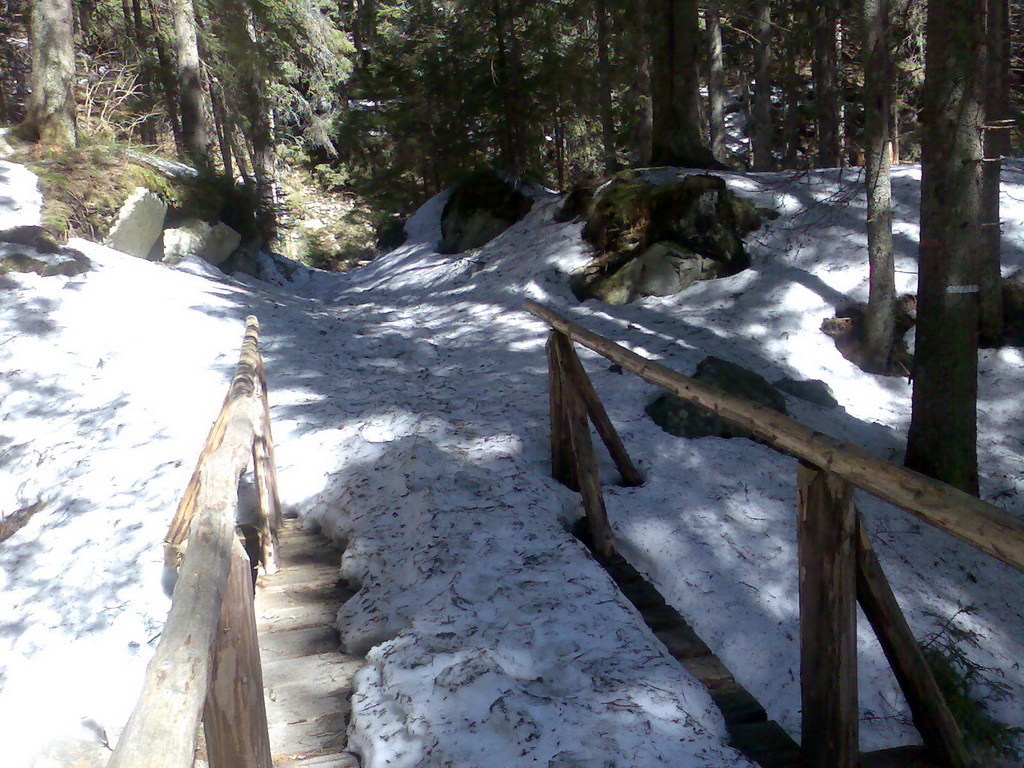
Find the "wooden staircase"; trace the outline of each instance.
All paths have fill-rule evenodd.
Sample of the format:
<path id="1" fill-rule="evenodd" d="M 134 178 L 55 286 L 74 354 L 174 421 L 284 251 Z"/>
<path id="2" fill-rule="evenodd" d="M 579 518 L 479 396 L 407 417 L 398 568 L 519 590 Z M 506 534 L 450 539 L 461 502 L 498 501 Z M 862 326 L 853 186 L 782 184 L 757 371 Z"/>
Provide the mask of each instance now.
<path id="1" fill-rule="evenodd" d="M 275 768 L 359 768 L 358 757 L 346 751 L 346 731 L 349 719 L 352 678 L 364 660 L 341 653 L 338 634 L 333 625 L 338 608 L 355 593 L 339 579 L 340 551 L 317 532 L 302 530 L 297 520 L 287 520 L 280 534 L 280 570 L 272 575 L 261 573 L 257 581 L 255 606 L 272 755 Z"/>

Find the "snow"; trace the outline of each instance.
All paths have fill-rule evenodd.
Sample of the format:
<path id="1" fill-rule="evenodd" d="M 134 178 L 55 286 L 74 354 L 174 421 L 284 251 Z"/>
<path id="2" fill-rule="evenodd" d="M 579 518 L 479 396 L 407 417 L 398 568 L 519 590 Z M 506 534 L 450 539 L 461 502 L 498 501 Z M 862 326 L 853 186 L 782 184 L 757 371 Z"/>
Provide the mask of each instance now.
<path id="1" fill-rule="evenodd" d="M 174 270 L 76 240 L 96 267 L 78 278 L 0 275 L 0 514 L 44 502 L 25 526 L 0 546 L 0 729 L 11 766 L 29 766 L 50 741 L 96 722 L 114 736 L 128 717 L 167 609 L 160 543 L 234 366 L 246 313 L 261 318 L 283 503 L 288 510 L 347 545 L 340 570 L 362 588 L 337 614 L 346 648 L 368 655 L 353 697 L 350 743 L 368 766 L 747 766 L 728 746 L 722 720 L 704 689 L 673 660 L 567 528 L 581 513 L 579 499 L 548 477 L 545 326 L 520 308 L 526 296 L 546 303 L 601 334 L 687 374 L 710 353 L 769 377 L 823 378 L 843 407 L 830 411 L 787 396 L 790 413 L 810 426 L 899 461 L 910 412 L 910 384 L 861 374 L 817 328 L 841 303 L 866 299 L 864 201 L 856 171 L 726 175 L 735 191 L 783 215 L 750 236 L 753 267 L 733 277 L 694 285 L 677 296 L 617 307 L 573 301 L 565 274 L 589 258 L 578 223 L 555 224 L 556 197 L 537 189 L 532 213 L 479 251 L 454 256 L 436 253 L 442 194 L 409 219 L 405 245 L 346 276 L 307 269 L 269 281 L 224 276 L 195 262 Z M 641 488 L 619 488 L 610 459 L 600 456 L 605 497 L 621 552 L 654 583 L 776 720 L 799 736 L 794 460 L 745 440 L 685 440 L 665 434 L 643 414 L 657 390 L 585 351 L 581 357 L 646 482 Z M 979 634 L 980 648 L 964 648 L 976 663 L 998 670 L 1012 697 L 992 705 L 1003 722 L 1024 727 L 1024 603 L 1021 574 L 867 496 L 857 496 L 882 562 L 917 635 L 926 636 L 948 619 Z M 983 496 L 1018 514 L 1024 510 L 1020 465 L 1024 420 L 1017 403 L 1024 379 L 1021 351 L 982 352 L 978 426 Z M 859 630 L 862 749 L 917 742 L 891 673 L 862 616 Z M 895 168 L 898 291 L 914 291 L 919 170 Z M 1010 162 L 1004 172 L 1005 270 L 1024 265 L 1024 166 Z M 0 224 L 38 222 L 39 195 L 25 169 L 0 162 Z M 675 171 L 650 173 L 651 183 L 669 182 Z"/>

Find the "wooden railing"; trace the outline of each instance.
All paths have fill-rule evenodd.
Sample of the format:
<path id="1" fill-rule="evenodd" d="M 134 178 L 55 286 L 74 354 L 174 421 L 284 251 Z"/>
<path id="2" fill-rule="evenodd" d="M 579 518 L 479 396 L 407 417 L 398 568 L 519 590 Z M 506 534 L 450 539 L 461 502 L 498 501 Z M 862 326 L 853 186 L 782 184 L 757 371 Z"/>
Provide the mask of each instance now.
<path id="1" fill-rule="evenodd" d="M 261 560 L 268 569 L 277 568 L 276 532 L 281 523 L 263 364 L 258 350 L 259 324 L 255 317 L 249 316 L 240 356 L 224 404 L 210 431 L 196 467 L 165 538 L 165 562 L 179 570 L 168 617 L 153 658 L 148 667 L 142 693 L 107 768 L 190 768 L 194 762 L 200 721 L 204 724 L 210 768 L 272 768 L 267 722 L 253 604 L 253 559 Z M 235 532 L 239 481 L 252 458 L 260 507 L 256 529 L 257 551 L 248 555 Z"/>
<path id="2" fill-rule="evenodd" d="M 589 416 L 629 486 L 641 481 L 596 395 L 572 344 L 576 342 L 687 402 L 702 407 L 753 434 L 758 441 L 799 459 L 796 483 L 799 575 L 802 729 L 801 759 L 807 768 L 854 768 L 858 761 L 856 606 L 859 601 L 908 701 L 914 721 L 930 754 L 944 767 L 963 768 L 972 764 L 959 730 L 884 575 L 852 500 L 854 486 L 868 492 L 1024 572 L 1024 523 L 1013 515 L 945 484 L 873 456 L 855 446 L 813 430 L 783 414 L 724 393 L 634 353 L 529 299 L 524 307 L 551 327 L 548 343 L 552 476 L 582 493 L 596 552 L 607 559 L 614 550 L 614 538 L 605 514 L 587 420 Z"/>

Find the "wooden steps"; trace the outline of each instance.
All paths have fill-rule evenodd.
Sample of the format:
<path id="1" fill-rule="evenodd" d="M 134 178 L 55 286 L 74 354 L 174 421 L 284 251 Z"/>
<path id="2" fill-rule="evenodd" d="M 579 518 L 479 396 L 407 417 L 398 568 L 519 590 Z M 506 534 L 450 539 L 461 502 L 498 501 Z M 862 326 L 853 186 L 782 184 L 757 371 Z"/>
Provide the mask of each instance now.
<path id="1" fill-rule="evenodd" d="M 338 578 L 341 554 L 335 546 L 317 533 L 302 530 L 295 520 L 287 520 L 280 534 L 280 571 L 273 575 L 259 574 L 255 604 L 271 744 L 275 768 L 359 768 L 358 758 L 346 750 L 352 678 L 364 660 L 342 653 L 334 621 L 339 607 L 355 593 Z"/>

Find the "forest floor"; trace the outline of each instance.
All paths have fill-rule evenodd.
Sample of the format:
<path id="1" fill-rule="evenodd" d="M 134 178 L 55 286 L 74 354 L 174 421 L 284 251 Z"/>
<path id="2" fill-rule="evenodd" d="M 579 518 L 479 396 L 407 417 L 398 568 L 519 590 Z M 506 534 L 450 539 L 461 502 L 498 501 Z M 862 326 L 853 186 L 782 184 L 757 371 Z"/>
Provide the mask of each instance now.
<path id="1" fill-rule="evenodd" d="M 577 223 L 554 223 L 558 197 L 540 192 L 528 216 L 475 253 L 437 254 L 442 194 L 409 219 L 405 245 L 346 275 L 307 269 L 268 284 L 188 260 L 174 270 L 76 240 L 95 268 L 73 278 L 0 274 L 0 516 L 21 516 L 19 529 L 0 545 L 0 721 L 6 765 L 27 767 L 56 740 L 104 732 L 113 740 L 130 712 L 166 612 L 160 541 L 223 395 L 248 313 L 261 320 L 283 500 L 287 509 L 346 546 L 340 572 L 361 587 L 336 618 L 347 651 L 368 659 L 356 680 L 348 742 L 367 768 L 522 766 L 741 766 L 749 764 L 727 745 L 723 719 L 703 686 L 675 661 L 569 529 L 581 514 L 579 498 L 549 478 L 545 326 L 520 309 L 524 297 L 542 301 L 596 331 L 688 375 L 706 354 L 726 358 L 775 381 L 783 376 L 826 381 L 841 406 L 830 410 L 787 396 L 789 413 L 812 427 L 899 462 L 909 418 L 911 387 L 905 379 L 864 375 L 818 329 L 839 305 L 866 299 L 863 179 L 851 170 L 726 175 L 733 191 L 783 214 L 748 238 L 753 267 L 729 278 L 695 284 L 678 295 L 616 307 L 574 301 L 566 274 L 590 259 Z M 612 462 L 601 457 L 605 496 L 620 551 L 652 583 L 776 721 L 799 739 L 795 461 L 745 439 L 679 439 L 660 430 L 643 412 L 655 389 L 586 353 L 582 360 L 646 482 L 639 488 L 618 487 Z M 957 640 L 967 659 L 989 679 L 976 687 L 1001 723 L 1024 728 L 1024 576 L 891 507 L 858 497 L 883 566 L 918 637 Z M 1024 356 L 1018 348 L 980 353 L 979 440 L 983 498 L 1023 515 Z M 903 699 L 865 620 L 858 627 L 862 750 L 916 742 Z M 894 168 L 898 291 L 915 291 L 919 169 Z M 1004 264 L 1007 275 L 1024 266 L 1024 164 L 1004 168 Z M 20 168 L 0 162 L 0 223 L 38 221 L 38 196 Z M 668 170 L 650 174 L 653 182 L 676 177 Z"/>

